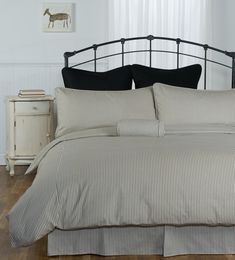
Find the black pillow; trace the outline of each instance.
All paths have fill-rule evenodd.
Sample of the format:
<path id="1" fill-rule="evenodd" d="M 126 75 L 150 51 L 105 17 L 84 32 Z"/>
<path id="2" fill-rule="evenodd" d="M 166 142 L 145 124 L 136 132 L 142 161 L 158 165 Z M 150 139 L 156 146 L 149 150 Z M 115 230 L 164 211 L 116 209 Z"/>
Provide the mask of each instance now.
<path id="1" fill-rule="evenodd" d="M 172 70 L 165 69 L 151 68 L 146 66 L 135 64 L 131 66 L 131 69 L 135 84 L 135 88 L 139 88 L 146 87 L 150 86 L 157 82 L 175 86 L 191 88 L 196 89 L 201 73 L 202 70 L 201 65 L 197 64 L 177 69 L 170 69 Z"/>
<path id="2" fill-rule="evenodd" d="M 72 68 L 63 68 L 62 71 L 63 78 L 65 87 L 68 88 L 87 90 L 126 90 L 131 89 L 132 85 L 132 77 L 130 65 L 103 72 L 95 72 L 78 69 Z"/>

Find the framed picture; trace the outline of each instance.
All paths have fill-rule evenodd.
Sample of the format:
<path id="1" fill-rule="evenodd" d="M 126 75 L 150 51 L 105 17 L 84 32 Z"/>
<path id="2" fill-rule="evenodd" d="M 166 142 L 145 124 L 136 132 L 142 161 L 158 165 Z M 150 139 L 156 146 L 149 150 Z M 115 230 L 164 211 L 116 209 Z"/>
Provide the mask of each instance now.
<path id="1" fill-rule="evenodd" d="M 43 24 L 43 31 L 46 32 L 72 32 L 74 29 L 74 4 L 72 3 L 44 3 L 43 6 L 42 18 Z"/>

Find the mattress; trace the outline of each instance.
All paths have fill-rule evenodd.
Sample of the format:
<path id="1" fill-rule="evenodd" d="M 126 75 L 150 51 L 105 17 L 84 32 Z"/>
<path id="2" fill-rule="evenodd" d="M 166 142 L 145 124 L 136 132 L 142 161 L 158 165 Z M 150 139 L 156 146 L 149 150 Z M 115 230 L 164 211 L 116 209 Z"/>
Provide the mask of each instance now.
<path id="1" fill-rule="evenodd" d="M 68 255 L 93 254 L 106 256 L 115 255 L 159 255 L 170 256 L 196 254 L 235 254 L 235 227 L 226 227 L 220 226 L 216 227 L 198 226 L 177 227 L 171 226 L 159 226 L 157 227 L 128 227 L 122 228 L 118 227 L 87 229 L 68 231 L 60 230 L 56 229 L 48 235 L 48 255 Z"/>

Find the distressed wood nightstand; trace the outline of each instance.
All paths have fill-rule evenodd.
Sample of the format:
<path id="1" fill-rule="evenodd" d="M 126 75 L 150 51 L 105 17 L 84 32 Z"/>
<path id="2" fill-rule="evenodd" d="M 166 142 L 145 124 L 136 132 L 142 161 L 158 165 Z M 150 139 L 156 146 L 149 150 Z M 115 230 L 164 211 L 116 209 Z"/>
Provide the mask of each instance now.
<path id="1" fill-rule="evenodd" d="M 14 168 L 15 164 L 24 165 L 30 164 L 41 149 L 47 144 L 54 139 L 53 114 L 53 106 L 54 98 L 51 96 L 24 98 L 16 96 L 10 96 L 6 98 L 6 130 L 7 138 L 6 149 L 7 147 L 6 156 L 6 168 L 12 177 L 14 174 Z"/>

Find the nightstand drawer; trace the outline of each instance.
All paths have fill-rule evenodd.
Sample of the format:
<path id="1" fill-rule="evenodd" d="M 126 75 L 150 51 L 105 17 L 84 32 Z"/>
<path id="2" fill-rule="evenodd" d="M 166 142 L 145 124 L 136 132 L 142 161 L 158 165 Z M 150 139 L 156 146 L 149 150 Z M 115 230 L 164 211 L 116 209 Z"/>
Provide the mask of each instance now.
<path id="1" fill-rule="evenodd" d="M 18 114 L 49 114 L 50 110 L 50 102 L 48 101 L 42 101 L 36 102 L 38 101 L 33 101 L 31 102 L 15 102 L 15 113 Z"/>

